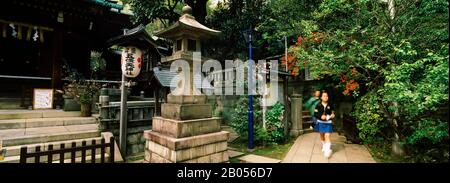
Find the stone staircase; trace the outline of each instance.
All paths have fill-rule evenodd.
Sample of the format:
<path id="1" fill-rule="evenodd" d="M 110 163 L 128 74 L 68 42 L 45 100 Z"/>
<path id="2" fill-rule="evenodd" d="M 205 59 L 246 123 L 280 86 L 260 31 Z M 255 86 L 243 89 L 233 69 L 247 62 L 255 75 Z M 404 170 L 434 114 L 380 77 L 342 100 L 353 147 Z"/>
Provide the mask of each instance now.
<path id="1" fill-rule="evenodd" d="M 55 150 L 59 148 L 61 143 L 65 143 L 65 147 L 71 147 L 71 142 L 76 142 L 77 146 L 81 145 L 82 141 L 85 140 L 89 146 L 94 139 L 97 144 L 100 143 L 101 135 L 98 129 L 98 125 L 94 117 L 79 117 L 81 112 L 66 112 L 59 110 L 0 110 L 0 139 L 6 152 L 4 159 L 0 163 L 18 163 L 20 158 L 20 148 L 23 146 L 27 146 L 29 152 L 33 152 L 35 147 L 39 145 L 41 146 L 41 150 L 48 150 L 48 145 L 53 144 Z M 42 163 L 46 161 L 46 157 L 42 155 L 41 159 Z M 77 152 L 77 157 L 81 157 L 81 152 Z M 57 161 L 59 157 L 54 156 L 53 160 Z M 66 158 L 70 158 L 70 153 L 66 154 Z M 85 152 L 89 155 L 90 151 Z"/>
<path id="2" fill-rule="evenodd" d="M 312 129 L 313 125 L 312 123 L 310 111 L 306 110 L 304 110 L 303 112 L 302 110 L 302 115 L 303 127 L 304 133 L 312 132 L 314 130 Z"/>

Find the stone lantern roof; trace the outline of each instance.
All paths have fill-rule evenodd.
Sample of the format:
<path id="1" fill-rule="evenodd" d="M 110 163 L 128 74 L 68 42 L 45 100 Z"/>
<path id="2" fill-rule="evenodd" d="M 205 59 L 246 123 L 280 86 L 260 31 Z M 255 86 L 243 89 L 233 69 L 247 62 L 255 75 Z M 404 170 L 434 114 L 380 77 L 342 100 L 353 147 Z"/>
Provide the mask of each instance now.
<path id="1" fill-rule="evenodd" d="M 166 29 L 160 31 L 155 33 L 156 36 L 174 40 L 180 37 L 187 35 L 191 36 L 196 37 L 199 39 L 206 39 L 214 37 L 219 35 L 222 32 L 215 30 L 211 29 L 203 25 L 196 21 L 194 16 L 192 16 L 192 9 L 189 5 L 185 5 L 182 10 L 182 15 L 177 22 Z"/>

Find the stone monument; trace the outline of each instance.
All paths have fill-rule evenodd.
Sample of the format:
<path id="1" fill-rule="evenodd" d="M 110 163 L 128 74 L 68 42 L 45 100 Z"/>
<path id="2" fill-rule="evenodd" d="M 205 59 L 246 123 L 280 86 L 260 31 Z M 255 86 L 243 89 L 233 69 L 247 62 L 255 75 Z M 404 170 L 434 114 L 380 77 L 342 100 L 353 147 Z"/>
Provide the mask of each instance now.
<path id="1" fill-rule="evenodd" d="M 161 116 L 153 117 L 152 122 L 152 130 L 144 131 L 144 136 L 146 140 L 145 149 L 145 162 L 156 163 L 217 163 L 228 162 L 227 145 L 227 141 L 229 137 L 229 132 L 221 131 L 220 118 L 212 117 L 212 106 L 207 104 L 206 95 L 202 94 L 194 85 L 193 80 L 194 76 L 191 68 L 189 78 L 191 84 L 189 88 L 184 84 L 178 83 L 177 90 L 172 91 L 167 97 L 167 103 L 161 104 Z M 182 15 L 176 23 L 166 29 L 156 33 L 155 35 L 161 37 L 173 40 L 174 43 L 172 55 L 161 59 L 163 64 L 169 64 L 177 60 L 186 60 L 192 68 L 194 62 L 193 57 L 193 52 L 200 52 L 201 48 L 201 39 L 211 38 L 220 34 L 220 31 L 212 30 L 197 22 L 192 15 L 192 9 L 188 6 L 184 6 L 182 10 Z M 180 71 L 180 76 L 187 71 Z M 184 89 L 188 89 L 188 93 L 181 91 L 187 91 Z"/>

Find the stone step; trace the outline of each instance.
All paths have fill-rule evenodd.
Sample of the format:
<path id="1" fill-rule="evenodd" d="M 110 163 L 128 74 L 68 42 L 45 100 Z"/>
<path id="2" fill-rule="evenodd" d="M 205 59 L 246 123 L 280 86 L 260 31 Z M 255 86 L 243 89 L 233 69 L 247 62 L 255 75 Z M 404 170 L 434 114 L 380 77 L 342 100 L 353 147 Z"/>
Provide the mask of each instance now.
<path id="1" fill-rule="evenodd" d="M 0 110 L 0 120 L 7 119 L 19 119 L 40 118 L 47 118 L 66 117 L 80 117 L 81 115 L 80 111 L 73 111 L 53 110 Z"/>
<path id="2" fill-rule="evenodd" d="M 101 142 L 101 137 L 96 137 L 92 138 L 78 139 L 71 140 L 52 142 L 40 143 L 32 144 L 28 144 L 26 145 L 28 148 L 28 152 L 35 152 L 35 147 L 37 146 L 41 146 L 41 150 L 43 151 L 48 150 L 48 146 L 51 144 L 53 145 L 53 149 L 59 149 L 60 145 L 60 144 L 64 143 L 66 148 L 67 147 L 72 147 L 72 142 L 75 142 L 77 147 L 82 145 L 82 141 L 86 141 L 87 146 L 92 144 L 92 140 L 96 140 L 96 144 L 100 144 Z M 16 156 L 20 155 L 20 150 L 24 145 L 18 145 L 16 146 L 9 146 L 4 148 L 6 151 L 5 157 Z"/>
<path id="3" fill-rule="evenodd" d="M 237 151 L 231 150 L 227 150 L 227 151 L 229 158 L 233 158 L 238 157 L 244 155 L 244 153 Z"/>
<path id="4" fill-rule="evenodd" d="M 87 124 L 95 124 L 97 120 L 93 117 L 58 117 L 56 118 L 39 118 L 17 119 L 6 119 L 0 120 L 0 130 L 7 129 L 33 128 L 41 127 L 60 126 L 78 125 Z"/>
<path id="5" fill-rule="evenodd" d="M 242 163 L 280 163 L 281 161 L 281 160 L 265 157 L 252 154 L 250 154 L 238 158 L 241 162 Z"/>
<path id="6" fill-rule="evenodd" d="M 89 124 L 87 125 L 76 125 L 56 127 L 44 127 L 38 128 L 20 129 L 4 130 L 0 130 L 0 138 L 2 138 L 4 147 L 31 144 L 60 141 L 86 138 L 99 137 L 100 133 L 96 124 Z M 22 129 L 24 131 L 18 131 Z M 28 133 L 24 130 L 28 130 Z"/>

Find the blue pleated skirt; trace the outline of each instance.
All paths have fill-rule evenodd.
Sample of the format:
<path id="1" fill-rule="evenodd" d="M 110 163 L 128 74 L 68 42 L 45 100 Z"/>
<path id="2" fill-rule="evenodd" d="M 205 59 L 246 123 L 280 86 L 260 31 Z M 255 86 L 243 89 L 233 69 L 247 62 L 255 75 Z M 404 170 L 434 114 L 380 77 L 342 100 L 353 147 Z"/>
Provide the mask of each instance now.
<path id="1" fill-rule="evenodd" d="M 325 121 L 317 120 L 316 124 L 314 125 L 314 129 L 316 132 L 323 133 L 331 133 L 333 132 L 332 125 L 331 121 Z"/>

